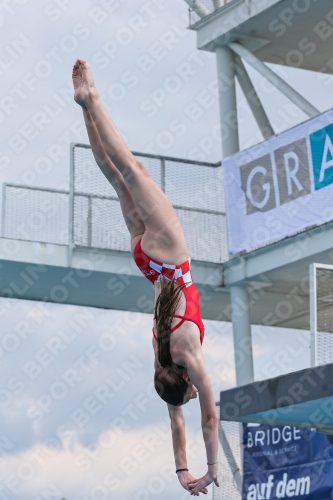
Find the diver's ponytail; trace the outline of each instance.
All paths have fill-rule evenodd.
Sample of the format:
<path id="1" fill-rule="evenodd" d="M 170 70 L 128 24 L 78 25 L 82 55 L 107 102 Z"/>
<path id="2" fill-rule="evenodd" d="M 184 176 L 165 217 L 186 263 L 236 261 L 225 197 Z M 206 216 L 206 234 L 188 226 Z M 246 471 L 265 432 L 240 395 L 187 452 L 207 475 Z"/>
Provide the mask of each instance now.
<path id="1" fill-rule="evenodd" d="M 182 287 L 176 285 L 174 280 L 169 281 L 165 279 L 161 279 L 161 292 L 156 302 L 155 308 L 156 328 L 158 348 L 158 360 L 161 366 L 156 369 L 154 379 L 155 388 L 160 397 L 166 402 L 174 406 L 179 406 L 183 404 L 187 390 L 188 384 L 184 378 L 185 369 L 174 364 L 171 359 L 170 348 L 170 337 L 172 320 L 180 300 L 180 295 L 182 291 Z"/>
<path id="2" fill-rule="evenodd" d="M 182 291 L 182 287 L 176 285 L 175 280 L 167 280 L 162 278 L 161 283 L 161 292 L 156 302 L 155 309 L 156 328 L 158 343 L 158 360 L 161 366 L 166 366 L 171 364 L 170 345 L 170 337 L 172 320 L 180 300 L 180 295 Z"/>

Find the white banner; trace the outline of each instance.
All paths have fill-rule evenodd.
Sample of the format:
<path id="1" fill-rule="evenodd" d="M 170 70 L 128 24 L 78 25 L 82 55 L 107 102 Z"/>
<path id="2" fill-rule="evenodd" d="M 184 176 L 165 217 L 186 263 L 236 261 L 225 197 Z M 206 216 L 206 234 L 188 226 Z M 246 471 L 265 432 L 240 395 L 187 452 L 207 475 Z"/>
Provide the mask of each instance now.
<path id="1" fill-rule="evenodd" d="M 333 109 L 298 126 L 253 147 L 222 160 L 226 199 L 226 209 L 228 226 L 229 254 L 235 254 L 283 239 L 315 225 L 320 225 L 333 219 Z"/>

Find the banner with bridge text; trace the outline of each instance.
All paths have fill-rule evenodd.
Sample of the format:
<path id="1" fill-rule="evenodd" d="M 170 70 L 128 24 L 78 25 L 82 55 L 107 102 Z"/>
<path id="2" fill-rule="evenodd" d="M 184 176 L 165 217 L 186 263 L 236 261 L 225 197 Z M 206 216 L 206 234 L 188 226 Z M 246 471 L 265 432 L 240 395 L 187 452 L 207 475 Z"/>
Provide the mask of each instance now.
<path id="1" fill-rule="evenodd" d="M 251 148 L 226 158 L 222 163 L 226 198 L 226 209 L 228 226 L 229 254 L 235 254 L 253 249 L 282 239 L 314 226 L 333 220 L 333 109 L 320 115 Z"/>
<path id="2" fill-rule="evenodd" d="M 277 426 L 248 424 L 243 427 L 244 448 L 242 500 L 273 500 L 293 498 L 300 500 L 328 500 L 333 498 L 333 445 L 333 437 L 310 429 L 287 426 Z"/>

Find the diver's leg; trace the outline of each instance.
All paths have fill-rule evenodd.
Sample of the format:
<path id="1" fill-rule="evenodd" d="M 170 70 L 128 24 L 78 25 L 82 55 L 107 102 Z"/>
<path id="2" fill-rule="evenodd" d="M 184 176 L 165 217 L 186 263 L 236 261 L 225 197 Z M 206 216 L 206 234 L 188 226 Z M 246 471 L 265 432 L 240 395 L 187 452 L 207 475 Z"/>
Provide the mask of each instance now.
<path id="1" fill-rule="evenodd" d="M 175 211 L 167 197 L 151 178 L 146 170 L 139 160 L 135 158 L 126 145 L 119 132 L 106 111 L 96 89 L 88 63 L 79 59 L 73 67 L 73 76 L 75 91 L 75 100 L 87 108 L 93 120 L 106 153 L 121 174 L 131 194 L 136 207 L 145 226 L 145 231 L 142 241 L 142 248 L 152 257 L 164 262 L 175 263 L 180 263 L 188 258 L 188 252 L 182 228 Z"/>
<path id="2" fill-rule="evenodd" d="M 118 196 L 123 216 L 126 224 L 131 236 L 132 250 L 133 251 L 136 243 L 145 232 L 145 225 L 138 212 L 130 192 L 121 174 L 109 158 L 105 151 L 97 130 L 89 112 L 86 108 L 83 107 L 83 113 L 89 139 L 92 150 L 95 160 L 102 172 L 114 188 Z"/>

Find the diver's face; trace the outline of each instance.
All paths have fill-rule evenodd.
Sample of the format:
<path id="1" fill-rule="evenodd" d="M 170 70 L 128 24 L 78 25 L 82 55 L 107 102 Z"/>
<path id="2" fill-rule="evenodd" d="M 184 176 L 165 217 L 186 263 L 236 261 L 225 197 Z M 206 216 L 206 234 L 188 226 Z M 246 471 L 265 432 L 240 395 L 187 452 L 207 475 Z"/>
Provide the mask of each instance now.
<path id="1" fill-rule="evenodd" d="M 189 378 L 187 374 L 183 376 L 188 383 L 188 386 L 186 394 L 184 399 L 184 403 L 182 404 L 185 404 L 191 400 L 197 398 L 198 392 L 198 390 L 194 385 Z"/>

